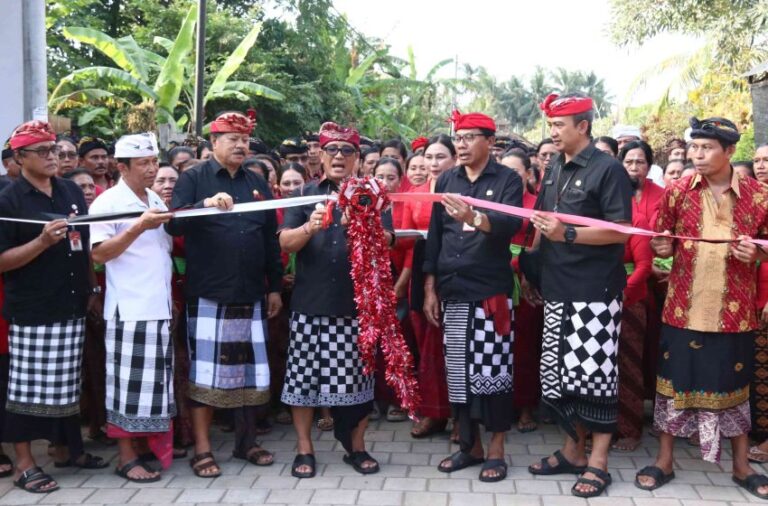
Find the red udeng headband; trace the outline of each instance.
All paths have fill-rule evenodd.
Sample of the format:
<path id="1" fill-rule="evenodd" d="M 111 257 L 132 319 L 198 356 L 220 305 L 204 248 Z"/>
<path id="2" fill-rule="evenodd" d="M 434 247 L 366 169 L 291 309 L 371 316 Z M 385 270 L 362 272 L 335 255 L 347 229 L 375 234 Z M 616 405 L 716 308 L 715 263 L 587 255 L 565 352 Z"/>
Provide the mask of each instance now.
<path id="1" fill-rule="evenodd" d="M 541 105 L 540 103 L 540 109 L 549 117 L 570 116 L 586 112 L 593 109 L 593 100 L 588 97 L 569 97 L 561 98 L 556 94 L 549 94 Z"/>
<path id="2" fill-rule="evenodd" d="M 237 113 L 228 113 L 220 116 L 211 123 L 210 132 L 213 133 L 236 133 L 250 135 L 252 132 L 254 126 L 254 122 L 247 116 Z"/>
<path id="3" fill-rule="evenodd" d="M 56 141 L 56 135 L 49 123 L 43 121 L 36 120 L 24 123 L 15 129 L 9 141 L 11 149 L 18 149 L 41 142 Z"/>
<path id="4" fill-rule="evenodd" d="M 496 124 L 492 118 L 484 114 L 478 113 L 461 114 L 458 110 L 454 110 L 451 116 L 451 120 L 454 125 L 454 131 L 465 129 L 477 128 L 490 130 L 494 132 L 497 130 Z"/>

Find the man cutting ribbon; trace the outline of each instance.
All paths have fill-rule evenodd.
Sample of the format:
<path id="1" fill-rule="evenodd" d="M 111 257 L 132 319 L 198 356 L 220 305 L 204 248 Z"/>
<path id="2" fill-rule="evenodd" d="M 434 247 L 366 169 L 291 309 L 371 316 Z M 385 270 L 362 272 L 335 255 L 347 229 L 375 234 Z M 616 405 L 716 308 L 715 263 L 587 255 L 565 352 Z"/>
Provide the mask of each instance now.
<path id="1" fill-rule="evenodd" d="M 255 442 L 258 408 L 269 402 L 269 370 L 266 353 L 265 317 L 276 317 L 281 307 L 282 266 L 276 232 L 277 226 L 275 210 L 250 213 L 231 212 L 191 219 L 174 219 L 166 226 L 170 235 L 184 235 L 187 258 L 187 314 L 190 360 L 189 397 L 193 403 L 192 418 L 196 436 L 195 455 L 191 463 L 196 476 L 209 478 L 221 475 L 221 470 L 214 459 L 208 435 L 214 407 L 235 409 L 235 444 L 233 456 L 260 466 L 271 465 L 274 457 Z M 247 153 L 253 123 L 246 115 L 230 112 L 218 116 L 211 126 L 212 158 L 182 173 L 173 191 L 172 207 L 209 207 L 230 211 L 235 204 L 271 199 L 272 195 L 265 179 L 241 167 Z"/>
<path id="2" fill-rule="evenodd" d="M 544 327 L 541 362 L 542 402 L 554 415 L 566 434 L 564 446 L 553 455 L 529 467 L 530 473 L 542 475 L 581 474 L 571 493 L 581 497 L 597 497 L 611 484 L 611 477 L 607 470 L 607 456 L 618 413 L 618 378 L 616 357 L 622 306 L 622 291 L 627 281 L 623 261 L 626 234 L 597 227 L 566 225 L 555 216 L 537 212 L 530 218 L 537 231 L 533 244 L 538 244 L 541 258 L 541 295 L 544 301 Z M 632 218 L 631 185 L 626 172 L 618 161 L 595 148 L 590 138 L 594 115 L 592 99 L 581 94 L 557 95 L 552 94 L 540 105 L 547 117 L 553 142 L 559 153 L 544 173 L 538 209 L 629 224 Z M 593 450 L 588 460 L 585 451 L 587 430 L 593 434 Z"/>
<path id="3" fill-rule="evenodd" d="M 657 231 L 692 237 L 704 237 L 739 241 L 728 243 L 713 243 L 657 237 L 650 242 L 659 258 L 674 257 L 663 314 L 657 378 L 654 425 L 660 434 L 660 447 L 656 462 L 638 472 L 636 485 L 645 490 L 655 490 L 676 477 L 672 469 L 674 438 L 699 434 L 702 457 L 711 462 L 719 462 L 721 437 L 730 438 L 733 451 L 733 481 L 758 497 L 768 500 L 768 477 L 756 473 L 748 464 L 748 436 L 751 426 L 749 399 L 754 351 L 754 331 L 757 327 L 755 260 L 767 259 L 766 251 L 746 239 L 768 236 L 768 190 L 753 178 L 741 177 L 733 170 L 730 162 L 740 135 L 735 125 L 725 118 L 711 118 L 701 121 L 692 117 L 690 152 L 698 174 L 685 177 L 668 187 L 662 199 L 655 227 Z"/>

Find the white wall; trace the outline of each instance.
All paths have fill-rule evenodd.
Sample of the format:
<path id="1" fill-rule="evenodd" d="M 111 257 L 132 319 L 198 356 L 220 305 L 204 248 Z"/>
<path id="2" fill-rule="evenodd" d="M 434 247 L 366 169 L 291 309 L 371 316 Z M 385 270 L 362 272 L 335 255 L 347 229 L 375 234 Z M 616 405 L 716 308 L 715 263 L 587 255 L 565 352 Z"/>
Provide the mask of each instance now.
<path id="1" fill-rule="evenodd" d="M 2 7 L 0 17 L 0 77 L 0 145 L 9 137 L 13 128 L 24 121 L 24 65 L 22 3 L 29 0 L 0 0 Z"/>

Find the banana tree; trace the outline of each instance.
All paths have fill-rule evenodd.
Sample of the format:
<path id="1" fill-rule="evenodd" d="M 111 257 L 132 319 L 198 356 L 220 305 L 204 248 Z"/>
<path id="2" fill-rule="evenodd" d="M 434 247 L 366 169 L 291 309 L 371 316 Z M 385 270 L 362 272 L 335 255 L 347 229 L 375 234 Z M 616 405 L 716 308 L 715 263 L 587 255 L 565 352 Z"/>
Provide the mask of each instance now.
<path id="1" fill-rule="evenodd" d="M 166 123 L 172 121 L 181 126 L 187 122 L 193 109 L 194 43 L 197 6 L 193 4 L 184 19 L 174 41 L 157 37 L 154 41 L 166 51 L 165 56 L 139 46 L 131 35 L 115 39 L 100 31 L 82 27 L 68 27 L 63 30 L 64 35 L 70 39 L 95 48 L 109 58 L 118 67 L 88 67 L 74 71 L 62 79 L 50 95 L 48 108 L 54 112 L 90 106 L 99 106 L 115 109 L 138 102 L 150 102 L 155 109 L 158 122 Z M 225 61 L 214 78 L 205 96 L 205 103 L 216 99 L 231 98 L 247 102 L 254 96 L 281 101 L 285 96 L 270 88 L 251 81 L 229 81 L 230 77 L 238 70 L 258 37 L 261 27 L 257 23 Z M 178 109 L 185 111 L 177 118 Z"/>

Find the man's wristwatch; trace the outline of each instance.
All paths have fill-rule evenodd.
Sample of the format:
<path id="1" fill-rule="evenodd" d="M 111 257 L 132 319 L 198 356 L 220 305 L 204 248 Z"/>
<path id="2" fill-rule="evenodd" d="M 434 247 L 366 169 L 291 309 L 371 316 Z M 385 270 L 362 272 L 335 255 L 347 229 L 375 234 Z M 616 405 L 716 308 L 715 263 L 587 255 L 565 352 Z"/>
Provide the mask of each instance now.
<path id="1" fill-rule="evenodd" d="M 102 293 L 102 287 L 97 285 L 97 286 L 91 288 L 90 291 L 91 295 L 97 295 Z"/>
<path id="2" fill-rule="evenodd" d="M 473 226 L 476 228 L 481 226 L 482 224 L 482 215 L 479 211 L 475 210 L 474 213 L 473 222 Z"/>
<path id="3" fill-rule="evenodd" d="M 565 243 L 569 244 L 573 244 L 576 239 L 577 235 L 577 232 L 575 227 L 568 225 L 565 228 L 564 237 Z"/>

